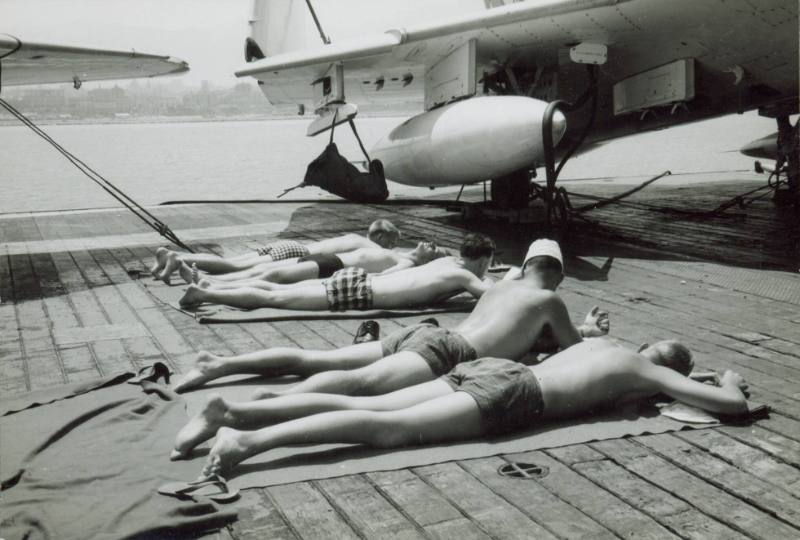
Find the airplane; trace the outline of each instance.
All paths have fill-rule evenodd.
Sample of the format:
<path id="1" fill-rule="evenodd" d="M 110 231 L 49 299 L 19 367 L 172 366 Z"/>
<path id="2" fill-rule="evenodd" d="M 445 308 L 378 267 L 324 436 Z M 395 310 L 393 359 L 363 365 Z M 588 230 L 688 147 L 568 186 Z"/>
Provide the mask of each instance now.
<path id="1" fill-rule="evenodd" d="M 10 86 L 57 83 L 71 83 L 77 91 L 85 81 L 92 81 L 152 77 L 184 73 L 189 71 L 188 63 L 178 58 L 130 51 L 101 49 L 22 41 L 17 37 L 7 34 L 0 34 L 0 95 L 4 86 Z M 148 225 L 170 241 L 183 248 L 191 251 L 171 230 L 168 226 L 114 185 L 43 133 L 22 113 L 0 97 L 0 106 L 36 132 L 63 154 L 70 162 Z"/>
<path id="2" fill-rule="evenodd" d="M 45 43 L 24 42 L 12 35 L 0 34 L 0 90 L 6 86 L 71 82 L 76 89 L 80 88 L 83 82 L 90 81 L 147 77 L 184 73 L 190 69 L 185 61 L 173 57 L 148 54 L 135 51 L 113 50 L 78 47 Z"/>
<path id="3" fill-rule="evenodd" d="M 307 130 L 310 137 L 356 117 L 358 105 L 418 101 L 423 112 L 404 121 L 374 145 L 368 155 L 382 162 L 386 178 L 402 184 L 431 187 L 490 181 L 493 204 L 513 208 L 528 205 L 535 168 L 545 164 L 549 191 L 555 185 L 554 145 L 563 153 L 583 141 L 597 141 L 751 109 L 778 121 L 783 137 L 797 136 L 798 126 L 788 123 L 788 117 L 798 111 L 798 3 L 793 0 L 443 0 L 370 1 L 254 0 L 249 37 L 245 41 L 245 64 L 234 72 L 239 77 L 253 77 L 271 104 L 297 104 L 299 113 L 312 109 L 317 114 Z M 798 199 L 798 166 L 795 158 L 789 176 L 794 198 Z"/>

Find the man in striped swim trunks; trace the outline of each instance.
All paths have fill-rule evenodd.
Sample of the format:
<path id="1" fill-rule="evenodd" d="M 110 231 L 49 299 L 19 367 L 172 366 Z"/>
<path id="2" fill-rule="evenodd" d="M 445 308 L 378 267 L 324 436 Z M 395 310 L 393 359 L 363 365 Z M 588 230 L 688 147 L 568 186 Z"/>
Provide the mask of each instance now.
<path id="1" fill-rule="evenodd" d="M 153 277 L 169 283 L 172 274 L 176 271 L 180 272 L 182 278 L 189 284 L 195 281 L 192 268 L 212 274 L 236 273 L 231 278 L 236 279 L 253 277 L 247 273 L 238 273 L 259 266 L 258 271 L 296 263 L 298 258 L 317 255 L 333 255 L 367 247 L 391 249 L 396 246 L 400 237 L 400 232 L 392 223 L 384 219 L 378 219 L 371 224 L 366 237 L 356 234 L 348 234 L 305 244 L 292 240 L 280 240 L 258 249 L 255 252 L 227 258 L 212 254 L 195 254 L 172 251 L 162 247 L 156 251 L 156 261 L 151 269 Z"/>

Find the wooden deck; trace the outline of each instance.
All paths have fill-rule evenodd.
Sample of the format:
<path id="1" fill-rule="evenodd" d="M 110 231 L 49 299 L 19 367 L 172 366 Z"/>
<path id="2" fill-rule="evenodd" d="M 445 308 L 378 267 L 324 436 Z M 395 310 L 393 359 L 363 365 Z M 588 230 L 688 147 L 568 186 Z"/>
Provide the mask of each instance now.
<path id="1" fill-rule="evenodd" d="M 647 211 L 641 205 L 706 210 L 755 185 L 721 183 L 699 187 L 651 187 L 632 198 L 633 205 L 610 207 L 587 215 L 596 223 L 577 221 L 561 242 L 568 256 L 567 277 L 560 291 L 576 321 L 595 303 L 611 311 L 612 335 L 628 345 L 665 338 L 680 338 L 695 351 L 697 363 L 704 368 L 737 370 L 750 382 L 754 400 L 772 405 L 772 416 L 753 425 L 630 438 L 387 472 L 379 472 L 244 491 L 239 503 L 240 521 L 209 538 L 726 538 L 800 538 L 800 262 L 798 217 L 792 211 L 775 208 L 769 198 L 713 218 Z M 152 300 L 140 284 L 160 239 L 122 210 L 96 211 L 0 216 L 0 389 L 5 396 L 134 368 L 161 360 L 177 371 L 186 371 L 201 348 L 225 355 L 276 345 L 328 348 L 350 343 L 358 321 L 322 321 L 204 325 Z M 362 230 L 373 218 L 386 217 L 399 225 L 408 241 L 431 236 L 447 247 L 456 247 L 466 232 L 479 229 L 495 237 L 502 261 L 517 262 L 537 228 L 532 225 L 511 226 L 493 222 L 465 222 L 435 206 L 376 206 L 283 203 L 161 206 L 153 211 L 186 241 L 216 252 L 235 254 L 278 237 L 309 240 Z M 497 475 L 498 466 L 510 460 L 547 465 L 550 474 L 540 479 L 515 479 Z M 589 186 L 574 190 L 601 196 L 616 191 L 608 186 Z M 416 318 L 380 321 L 385 334 Z M 463 313 L 438 316 L 444 326 L 457 324 Z M 576 206 L 587 201 L 573 197 Z"/>

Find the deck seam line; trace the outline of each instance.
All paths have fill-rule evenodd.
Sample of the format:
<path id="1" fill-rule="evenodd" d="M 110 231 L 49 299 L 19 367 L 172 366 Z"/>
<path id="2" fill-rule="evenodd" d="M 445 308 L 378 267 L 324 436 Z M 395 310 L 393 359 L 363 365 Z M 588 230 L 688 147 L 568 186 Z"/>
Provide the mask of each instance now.
<path id="1" fill-rule="evenodd" d="M 640 436 L 631 438 L 631 442 L 652 453 L 674 466 L 695 477 L 749 506 L 769 516 L 785 525 L 794 529 L 800 531 L 800 527 L 788 521 L 773 510 L 763 505 L 759 502 L 755 500 L 751 501 L 728 488 L 713 478 L 709 477 L 701 477 L 688 468 L 664 454 L 643 444 L 637 440 Z M 673 437 L 675 436 L 670 432 L 662 434 Z M 735 468 L 746 474 L 751 474 L 736 467 Z M 720 459 L 715 456 L 711 455 L 715 459 Z M 594 450 L 599 450 L 593 447 Z M 690 504 L 689 501 L 684 501 Z"/>

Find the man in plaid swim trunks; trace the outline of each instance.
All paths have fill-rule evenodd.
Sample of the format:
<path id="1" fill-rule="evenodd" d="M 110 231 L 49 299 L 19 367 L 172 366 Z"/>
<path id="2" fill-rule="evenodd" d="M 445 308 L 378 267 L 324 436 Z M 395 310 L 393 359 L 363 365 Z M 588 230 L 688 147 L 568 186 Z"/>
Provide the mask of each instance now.
<path id="1" fill-rule="evenodd" d="M 460 257 L 440 256 L 446 253 L 432 242 L 422 242 L 418 248 L 432 252 L 432 261 L 423 265 L 389 274 L 372 275 L 361 269 L 351 268 L 340 270 L 325 280 L 313 281 L 308 284 L 269 291 L 251 287 L 242 287 L 234 289 L 206 289 L 191 284 L 180 302 L 183 307 L 191 307 L 207 302 L 247 309 L 270 307 L 293 310 L 309 310 L 316 311 L 354 309 L 388 309 L 430 305 L 465 291 L 478 298 L 490 287 L 491 279 L 483 279 L 491 261 L 495 245 L 490 239 L 477 235 L 470 235 L 464 244 L 476 243 L 484 246 L 480 253 Z"/>
<path id="2" fill-rule="evenodd" d="M 443 251 L 435 249 L 435 244 L 428 241 L 422 241 L 412 251 L 400 251 L 393 249 L 377 248 L 362 248 L 336 255 L 323 254 L 306 256 L 298 259 L 296 264 L 261 271 L 258 267 L 244 272 L 217 276 L 205 276 L 197 281 L 202 288 L 230 289 L 242 287 L 252 287 L 268 290 L 276 290 L 290 287 L 311 285 L 315 283 L 322 283 L 321 278 L 330 278 L 335 274 L 350 275 L 349 272 L 339 273 L 340 270 L 357 268 L 362 269 L 371 274 L 387 274 L 425 264 L 435 259 L 447 255 Z M 242 279 L 230 279 L 237 274 L 247 274 L 253 277 Z M 339 277 L 339 282 L 345 278 Z"/>
<path id="3" fill-rule="evenodd" d="M 188 284 L 195 282 L 192 267 L 213 274 L 219 274 L 239 272 L 259 266 L 262 272 L 270 267 L 295 264 L 298 257 L 343 253 L 362 248 L 385 248 L 390 249 L 396 246 L 400 236 L 399 230 L 388 220 L 380 219 L 371 224 L 366 237 L 356 234 L 350 234 L 305 244 L 292 240 L 280 240 L 259 249 L 256 252 L 227 258 L 211 254 L 195 254 L 172 251 L 162 247 L 156 251 L 156 261 L 150 271 L 155 279 L 160 279 L 168 283 L 172 274 L 177 270 Z M 232 276 L 236 279 L 251 277 L 249 274 Z"/>
<path id="4" fill-rule="evenodd" d="M 469 316 L 452 331 L 429 324 L 412 325 L 397 331 L 382 340 L 358 344 L 331 351 L 307 350 L 292 348 L 273 348 L 228 358 L 200 352 L 195 366 L 174 388 L 180 392 L 223 376 L 238 373 L 250 373 L 274 376 L 291 374 L 309 377 L 283 393 L 320 392 L 359 395 L 374 395 L 435 379 L 462 363 L 486 356 L 519 360 L 541 342 L 541 337 L 549 334 L 561 348 L 569 347 L 587 337 L 596 337 L 608 333 L 608 314 L 594 307 L 579 328 L 573 327 L 565 305 L 554 291 L 563 278 L 562 256 L 557 243 L 542 239 L 532 244 L 524 261 L 521 275 L 514 274 L 485 291 Z M 486 244 L 470 238 L 461 248 L 465 256 L 483 254 Z M 259 393 L 255 397 L 266 397 L 271 394 Z M 377 290 L 373 288 L 373 306 Z"/>

